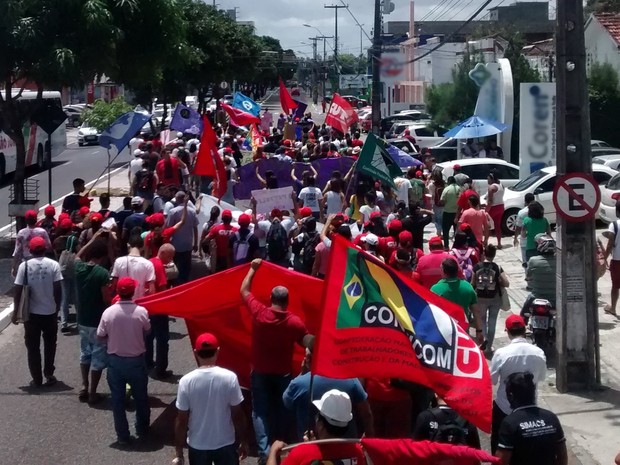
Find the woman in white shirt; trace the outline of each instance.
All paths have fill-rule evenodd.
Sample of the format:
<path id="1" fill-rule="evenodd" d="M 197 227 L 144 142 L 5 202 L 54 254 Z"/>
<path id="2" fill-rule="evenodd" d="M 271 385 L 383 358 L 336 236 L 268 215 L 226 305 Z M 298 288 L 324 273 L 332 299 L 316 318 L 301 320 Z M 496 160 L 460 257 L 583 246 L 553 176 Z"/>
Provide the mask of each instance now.
<path id="1" fill-rule="evenodd" d="M 306 182 L 306 186 L 300 192 L 298 198 L 301 203 L 300 207 L 304 206 L 309 207 L 312 211 L 314 217 L 318 220 L 320 217 L 320 209 L 321 211 L 320 202 L 323 197 L 321 190 L 315 186 L 316 181 L 314 176 L 309 176 Z"/>
<path id="2" fill-rule="evenodd" d="M 342 213 L 345 207 L 345 197 L 341 190 L 341 181 L 337 179 L 332 179 L 330 183 L 330 188 L 325 194 L 321 202 L 321 210 L 326 212 L 326 216 L 328 217 L 333 214 Z"/>

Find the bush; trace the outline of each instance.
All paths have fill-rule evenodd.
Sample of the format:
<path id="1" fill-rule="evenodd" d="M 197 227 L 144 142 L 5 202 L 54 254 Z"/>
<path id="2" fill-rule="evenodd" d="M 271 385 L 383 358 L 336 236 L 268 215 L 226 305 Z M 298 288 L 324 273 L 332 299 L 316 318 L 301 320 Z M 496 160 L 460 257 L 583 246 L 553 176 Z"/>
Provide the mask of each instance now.
<path id="1" fill-rule="evenodd" d="M 120 116 L 125 113 L 132 110 L 132 108 L 122 97 L 118 97 L 110 102 L 106 102 L 102 100 L 95 101 L 92 109 L 87 109 L 82 113 L 81 118 L 82 122 L 101 131 L 105 130 L 109 126 Z"/>

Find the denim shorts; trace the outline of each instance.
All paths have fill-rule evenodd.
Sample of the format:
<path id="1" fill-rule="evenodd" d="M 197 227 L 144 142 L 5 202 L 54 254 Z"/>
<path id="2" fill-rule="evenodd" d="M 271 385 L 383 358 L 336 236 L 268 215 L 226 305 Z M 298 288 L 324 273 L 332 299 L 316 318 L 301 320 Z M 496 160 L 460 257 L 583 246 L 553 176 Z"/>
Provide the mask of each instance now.
<path id="1" fill-rule="evenodd" d="M 80 340 L 80 364 L 90 365 L 91 370 L 100 371 L 107 367 L 107 345 L 98 339 L 96 334 L 97 328 L 78 325 Z"/>

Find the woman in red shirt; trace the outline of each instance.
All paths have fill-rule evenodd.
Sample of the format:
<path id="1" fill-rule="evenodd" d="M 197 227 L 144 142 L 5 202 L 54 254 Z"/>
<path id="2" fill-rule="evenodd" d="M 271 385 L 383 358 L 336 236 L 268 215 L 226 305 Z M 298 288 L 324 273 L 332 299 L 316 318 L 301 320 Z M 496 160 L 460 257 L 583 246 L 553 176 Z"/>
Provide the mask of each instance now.
<path id="1" fill-rule="evenodd" d="M 161 213 L 155 213 L 147 217 L 146 222 L 152 230 L 145 236 L 144 243 L 144 250 L 145 258 L 149 259 L 158 255 L 159 248 L 165 243 L 169 243 L 172 237 L 185 223 L 187 216 L 187 212 L 189 196 L 186 196 L 182 216 L 179 222 L 173 226 L 164 229 L 165 221 L 165 216 Z"/>

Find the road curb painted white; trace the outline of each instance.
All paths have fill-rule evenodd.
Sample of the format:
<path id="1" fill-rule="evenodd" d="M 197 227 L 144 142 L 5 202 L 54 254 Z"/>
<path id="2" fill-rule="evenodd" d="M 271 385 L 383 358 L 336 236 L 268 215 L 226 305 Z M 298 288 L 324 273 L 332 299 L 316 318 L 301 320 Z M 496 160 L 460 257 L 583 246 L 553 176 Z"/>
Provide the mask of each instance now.
<path id="1" fill-rule="evenodd" d="M 11 321 L 11 316 L 13 312 L 14 306 L 12 303 L 10 305 L 0 312 L 0 332 L 1 334 L 3 330 L 7 328 Z"/>

